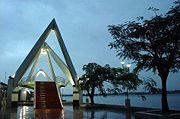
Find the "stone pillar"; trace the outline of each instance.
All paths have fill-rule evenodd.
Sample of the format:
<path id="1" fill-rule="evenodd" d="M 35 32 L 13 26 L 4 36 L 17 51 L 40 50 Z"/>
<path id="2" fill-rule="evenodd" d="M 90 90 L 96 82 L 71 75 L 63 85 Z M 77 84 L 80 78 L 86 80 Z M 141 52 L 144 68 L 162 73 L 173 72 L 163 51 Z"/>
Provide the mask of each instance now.
<path id="1" fill-rule="evenodd" d="M 83 96 L 82 98 L 83 94 L 82 96 L 82 91 L 81 91 L 75 86 L 73 86 L 73 106 L 80 106 L 80 105 L 82 102 L 83 100 Z"/>
<path id="2" fill-rule="evenodd" d="M 14 79 L 13 78 L 9 78 L 8 81 L 7 94 L 7 101 L 6 99 L 7 103 L 6 101 L 7 107 L 7 108 L 11 108 L 12 106 L 12 93 L 14 89 L 14 84 L 13 86 Z"/>
<path id="3" fill-rule="evenodd" d="M 79 91 L 74 85 L 73 88 L 73 106 L 79 106 Z"/>

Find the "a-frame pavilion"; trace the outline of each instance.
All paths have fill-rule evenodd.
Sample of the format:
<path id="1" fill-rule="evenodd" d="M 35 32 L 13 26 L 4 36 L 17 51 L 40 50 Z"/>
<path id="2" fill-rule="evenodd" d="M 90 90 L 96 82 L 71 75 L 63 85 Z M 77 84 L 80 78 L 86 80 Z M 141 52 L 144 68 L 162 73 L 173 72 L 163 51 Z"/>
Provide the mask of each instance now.
<path id="1" fill-rule="evenodd" d="M 53 19 L 40 37 L 27 56 L 17 70 L 14 76 L 11 76 L 8 81 L 7 100 L 7 107 L 11 107 L 13 101 L 18 101 L 15 99 L 13 99 L 18 97 L 18 93 L 14 92 L 14 89 L 19 86 L 23 76 L 26 72 L 28 68 L 32 65 L 32 67 L 29 73 L 28 78 L 26 83 L 28 83 L 28 81 L 35 81 L 35 78 L 38 73 L 38 72 L 33 76 L 32 74 L 34 73 L 34 68 L 35 68 L 41 53 L 44 52 L 46 53 L 48 60 L 49 67 L 52 75 L 52 81 L 56 82 L 57 86 L 56 78 L 53 67 L 51 61 L 50 56 L 51 54 L 51 56 L 62 71 L 66 77 L 68 81 L 72 84 L 73 88 L 73 103 L 74 105 L 78 105 L 80 104 L 82 100 L 82 96 L 80 93 L 80 92 L 77 87 L 78 85 L 78 78 L 74 67 L 66 47 L 64 43 L 63 39 L 56 23 L 55 19 Z M 65 60 L 65 62 L 62 61 L 59 57 L 45 41 L 51 31 L 54 31 L 56 36 L 61 50 Z M 41 69 L 39 71 L 44 73 L 46 78 L 48 79 L 48 74 L 43 71 L 45 70 Z M 59 87 L 61 87 L 61 84 L 59 84 Z"/>

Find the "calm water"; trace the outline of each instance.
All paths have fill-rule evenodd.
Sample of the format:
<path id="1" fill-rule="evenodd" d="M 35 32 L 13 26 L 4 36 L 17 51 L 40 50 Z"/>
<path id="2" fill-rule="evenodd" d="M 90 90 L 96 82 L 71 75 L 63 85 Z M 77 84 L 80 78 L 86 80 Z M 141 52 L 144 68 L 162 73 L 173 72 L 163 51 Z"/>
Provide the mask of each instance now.
<path id="1" fill-rule="evenodd" d="M 159 95 L 145 95 L 147 99 L 145 100 L 147 101 L 142 101 L 142 99 L 136 95 L 130 95 L 131 103 L 132 106 L 143 107 L 157 108 L 161 108 L 161 95 L 157 94 Z M 124 101 L 126 97 L 122 95 L 122 96 L 120 95 L 118 96 L 109 96 L 105 97 L 101 96 L 95 96 L 94 99 L 95 99 L 95 103 L 99 103 L 110 104 L 120 105 L 124 105 Z M 180 94 L 168 94 L 168 98 L 169 108 L 172 109 L 180 110 Z M 71 101 L 72 99 L 72 97 L 70 96 L 64 96 L 63 98 L 68 101 Z M 83 102 L 85 102 L 86 97 L 84 95 Z"/>

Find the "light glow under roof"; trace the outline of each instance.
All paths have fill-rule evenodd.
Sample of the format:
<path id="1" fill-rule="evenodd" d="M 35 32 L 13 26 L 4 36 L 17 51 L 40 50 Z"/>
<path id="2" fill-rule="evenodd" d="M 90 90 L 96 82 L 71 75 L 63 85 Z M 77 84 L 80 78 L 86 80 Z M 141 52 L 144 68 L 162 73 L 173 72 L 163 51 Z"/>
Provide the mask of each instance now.
<path id="1" fill-rule="evenodd" d="M 41 49 L 41 54 L 47 54 L 47 53 L 46 49 L 42 48 Z"/>

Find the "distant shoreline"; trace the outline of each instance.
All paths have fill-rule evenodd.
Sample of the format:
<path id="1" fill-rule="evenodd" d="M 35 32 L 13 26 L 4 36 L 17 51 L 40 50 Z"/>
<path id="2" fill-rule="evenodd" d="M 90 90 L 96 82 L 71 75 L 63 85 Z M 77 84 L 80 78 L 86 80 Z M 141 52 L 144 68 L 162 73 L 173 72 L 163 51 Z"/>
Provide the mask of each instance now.
<path id="1" fill-rule="evenodd" d="M 150 94 L 146 92 L 131 92 L 128 94 L 133 95 L 158 95 L 162 93 Z M 180 94 L 180 90 L 176 90 L 174 91 L 168 91 L 167 94 Z M 118 95 L 116 96 L 121 95 L 126 95 L 126 92 L 122 92 L 124 93 L 116 94 L 106 94 L 106 96 L 110 96 L 113 95 L 111 96 L 116 95 L 114 96 Z M 63 94 L 63 96 L 74 96 L 71 94 Z M 104 96 L 101 94 L 96 94 L 93 96 Z M 87 94 L 83 94 L 83 96 L 87 96 Z"/>

